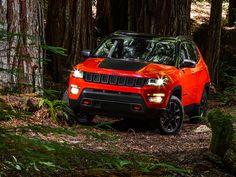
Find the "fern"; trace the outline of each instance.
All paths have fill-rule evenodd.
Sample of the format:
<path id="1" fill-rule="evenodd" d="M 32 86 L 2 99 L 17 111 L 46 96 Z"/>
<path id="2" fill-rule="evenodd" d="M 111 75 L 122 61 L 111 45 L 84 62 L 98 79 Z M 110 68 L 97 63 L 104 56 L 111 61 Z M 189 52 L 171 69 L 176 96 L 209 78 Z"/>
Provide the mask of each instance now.
<path id="1" fill-rule="evenodd" d="M 72 115 L 72 112 L 70 108 L 68 107 L 66 102 L 62 100 L 55 100 L 51 101 L 47 99 L 46 99 L 39 101 L 39 107 L 43 107 L 41 106 L 45 105 L 47 106 L 51 117 L 55 122 L 60 123 L 64 121 L 68 121 L 69 120 L 69 116 Z"/>

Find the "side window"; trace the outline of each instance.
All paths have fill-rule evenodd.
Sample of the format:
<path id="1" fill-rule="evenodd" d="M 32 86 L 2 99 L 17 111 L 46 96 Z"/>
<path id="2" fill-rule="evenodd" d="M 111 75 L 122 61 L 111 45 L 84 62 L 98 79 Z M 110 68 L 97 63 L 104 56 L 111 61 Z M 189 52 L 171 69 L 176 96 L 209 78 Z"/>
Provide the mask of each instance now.
<path id="1" fill-rule="evenodd" d="M 186 45 L 188 51 L 189 59 L 197 63 L 198 61 L 198 57 L 199 59 L 198 53 L 195 46 L 193 44 L 189 43 L 188 43 Z"/>
<path id="2" fill-rule="evenodd" d="M 180 63 L 184 62 L 183 61 L 183 60 L 188 59 L 189 59 L 187 49 L 186 51 L 186 46 L 184 43 L 180 45 Z"/>

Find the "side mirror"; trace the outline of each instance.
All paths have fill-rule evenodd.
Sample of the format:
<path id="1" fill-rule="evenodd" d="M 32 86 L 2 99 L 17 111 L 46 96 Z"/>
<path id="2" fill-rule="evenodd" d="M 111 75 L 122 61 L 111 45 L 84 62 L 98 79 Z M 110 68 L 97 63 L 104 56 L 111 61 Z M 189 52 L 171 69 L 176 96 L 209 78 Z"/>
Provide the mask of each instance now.
<path id="1" fill-rule="evenodd" d="M 180 66 L 182 68 L 194 68 L 196 66 L 196 62 L 193 61 L 188 59 L 187 59 L 183 60 L 183 61 Z"/>
<path id="2" fill-rule="evenodd" d="M 91 50 L 82 50 L 81 52 L 81 56 L 85 58 L 89 58 L 91 54 Z"/>

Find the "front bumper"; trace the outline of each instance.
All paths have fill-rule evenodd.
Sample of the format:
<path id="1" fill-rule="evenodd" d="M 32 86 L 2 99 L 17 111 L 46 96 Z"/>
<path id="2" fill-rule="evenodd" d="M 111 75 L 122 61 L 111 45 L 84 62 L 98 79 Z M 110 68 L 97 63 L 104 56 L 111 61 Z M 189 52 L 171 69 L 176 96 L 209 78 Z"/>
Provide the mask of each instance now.
<path id="1" fill-rule="evenodd" d="M 145 102 L 141 95 L 135 93 L 131 93 L 112 91 L 93 89 L 84 89 L 77 100 L 70 99 L 69 102 L 70 106 L 73 110 L 77 112 L 81 111 L 83 112 L 87 112 L 99 115 L 104 115 L 117 117 L 121 117 L 141 119 L 148 119 L 146 118 L 152 119 L 158 117 L 163 113 L 165 112 L 165 109 L 161 109 L 151 108 L 147 107 Z M 87 101 L 86 103 L 85 105 L 85 101 Z"/>

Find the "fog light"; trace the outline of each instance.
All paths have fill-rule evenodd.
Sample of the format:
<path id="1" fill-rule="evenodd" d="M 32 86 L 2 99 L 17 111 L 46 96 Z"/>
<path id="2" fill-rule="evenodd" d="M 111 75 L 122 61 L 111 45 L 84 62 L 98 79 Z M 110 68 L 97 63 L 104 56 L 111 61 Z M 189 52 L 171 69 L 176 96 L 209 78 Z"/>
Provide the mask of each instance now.
<path id="1" fill-rule="evenodd" d="M 140 105 L 132 105 L 132 109 L 135 111 L 141 111 L 142 110 L 142 106 Z"/>
<path id="2" fill-rule="evenodd" d="M 153 94 L 148 94 L 148 101 L 152 103 L 161 103 L 163 100 L 165 96 L 165 94 L 161 93 L 155 93 Z"/>
<path id="3" fill-rule="evenodd" d="M 88 99 L 84 99 L 82 103 L 82 104 L 87 105 L 91 105 L 92 103 L 92 101 Z"/>
<path id="4" fill-rule="evenodd" d="M 71 94 L 77 95 L 79 93 L 79 89 L 81 89 L 76 85 L 71 84 L 70 89 Z"/>

